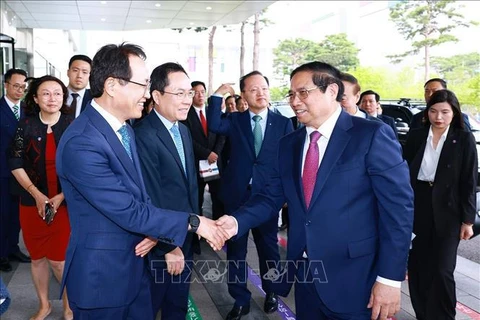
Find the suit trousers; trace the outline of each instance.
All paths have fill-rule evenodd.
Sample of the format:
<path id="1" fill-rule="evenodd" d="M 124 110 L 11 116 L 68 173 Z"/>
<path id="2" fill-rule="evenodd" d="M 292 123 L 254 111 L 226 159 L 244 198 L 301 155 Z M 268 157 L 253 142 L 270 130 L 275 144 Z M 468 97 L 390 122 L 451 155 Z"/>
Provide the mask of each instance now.
<path id="1" fill-rule="evenodd" d="M 149 275 L 147 270 L 145 270 L 141 280 L 142 283 L 141 288 L 133 301 L 128 305 L 120 307 L 105 308 L 87 309 L 79 308 L 75 303 L 70 300 L 69 305 L 73 312 L 74 318 L 76 320 L 151 320 L 155 319 L 152 312 L 151 299 L 151 276 Z M 120 278 L 119 281 L 123 281 Z"/>
<path id="2" fill-rule="evenodd" d="M 365 310 L 360 311 L 357 313 L 334 313 L 324 304 L 317 291 L 312 275 L 309 271 L 308 264 L 308 259 L 304 259 L 303 263 L 297 263 L 298 268 L 296 273 L 295 292 L 296 320 L 309 320 L 313 319 L 318 320 L 328 320 L 332 319 L 339 320 L 367 320 L 371 319 L 371 311 L 365 307 Z"/>
<path id="3" fill-rule="evenodd" d="M 438 235 L 435 228 L 432 205 L 432 187 L 427 183 L 419 183 L 415 187 L 415 219 L 419 220 L 416 229 L 416 236 L 413 241 L 408 263 L 408 281 L 411 300 L 418 320 L 438 320 L 455 319 L 456 296 L 454 274 L 456 263 L 457 250 L 459 243 L 459 230 L 457 235 Z"/>
<path id="4" fill-rule="evenodd" d="M 198 180 L 198 185 L 199 197 L 198 195 L 199 203 L 199 207 L 203 215 L 203 210 L 202 210 L 204 199 L 204 192 L 206 184 L 210 185 L 209 186 L 209 192 L 211 196 L 212 204 L 212 220 L 216 220 L 225 214 L 223 204 L 219 197 L 220 191 L 221 181 L 220 179 L 212 180 L 207 182 L 206 183 L 204 179 L 200 178 Z"/>
<path id="5" fill-rule="evenodd" d="M 0 258 L 5 258 L 9 255 L 20 251 L 18 244 L 19 242 L 20 223 L 19 218 L 19 197 L 11 194 L 9 184 L 11 179 L 7 178 L 0 178 Z"/>
<path id="6" fill-rule="evenodd" d="M 250 304 L 251 292 L 247 288 L 247 271 L 246 262 L 248 238 L 248 233 L 233 240 L 228 240 L 227 245 L 228 275 L 228 289 L 230 294 L 235 300 L 236 306 L 245 306 Z M 273 268 L 277 268 L 280 259 L 277 236 L 278 228 L 278 218 L 277 216 L 256 228 L 252 229 L 252 232 L 257 250 L 259 259 L 260 272 L 263 290 L 267 293 L 274 293 L 273 286 L 271 280 L 266 279 L 265 275 Z"/>

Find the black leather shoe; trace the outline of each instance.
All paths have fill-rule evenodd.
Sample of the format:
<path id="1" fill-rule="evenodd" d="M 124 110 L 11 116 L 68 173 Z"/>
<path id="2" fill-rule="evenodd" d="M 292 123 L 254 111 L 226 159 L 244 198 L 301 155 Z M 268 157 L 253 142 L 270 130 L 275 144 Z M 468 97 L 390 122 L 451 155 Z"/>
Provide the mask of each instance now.
<path id="1" fill-rule="evenodd" d="M 268 293 L 266 296 L 264 304 L 264 312 L 268 314 L 275 312 L 278 308 L 278 299 L 276 294 L 272 293 Z"/>
<path id="2" fill-rule="evenodd" d="M 9 255 L 9 259 L 11 260 L 15 260 L 22 263 L 27 263 L 31 262 L 31 261 L 30 257 L 26 255 L 20 251 L 17 252 Z"/>
<path id="3" fill-rule="evenodd" d="M 250 306 L 249 305 L 245 306 L 235 306 L 234 304 L 234 306 L 230 312 L 228 313 L 226 318 L 224 319 L 227 320 L 240 320 L 242 316 L 248 314 L 250 310 Z"/>
<path id="4" fill-rule="evenodd" d="M 12 267 L 8 259 L 6 258 L 0 258 L 0 271 L 4 272 L 8 272 L 12 271 Z"/>

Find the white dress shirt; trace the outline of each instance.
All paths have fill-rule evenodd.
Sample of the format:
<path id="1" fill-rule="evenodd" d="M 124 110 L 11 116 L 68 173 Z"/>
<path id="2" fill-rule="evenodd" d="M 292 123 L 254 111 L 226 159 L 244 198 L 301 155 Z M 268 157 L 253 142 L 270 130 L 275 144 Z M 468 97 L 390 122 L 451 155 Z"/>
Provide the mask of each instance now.
<path id="1" fill-rule="evenodd" d="M 433 182 L 434 181 L 440 155 L 449 130 L 449 125 L 440 138 L 435 149 L 433 145 L 433 135 L 432 126 L 430 126 L 429 132 L 419 172 L 417 176 L 417 180 Z"/>
<path id="2" fill-rule="evenodd" d="M 13 109 L 14 106 L 17 105 L 19 109 L 18 110 L 19 117 L 21 114 L 21 100 L 20 100 L 16 103 L 15 103 L 8 99 L 7 95 L 4 95 L 5 100 L 10 108 L 13 114 L 15 114 L 14 110 Z"/>
<path id="3" fill-rule="evenodd" d="M 102 107 L 93 99 L 92 98 L 91 104 L 94 109 L 100 113 L 100 114 L 107 122 L 113 130 L 117 136 L 120 142 L 123 144 L 121 135 L 118 131 L 122 126 L 123 125 L 128 125 L 125 121 L 122 125 L 122 123 L 114 116 L 107 111 Z"/>
<path id="4" fill-rule="evenodd" d="M 201 121 L 200 115 L 200 111 L 202 111 L 203 115 L 205 118 L 206 120 L 206 110 L 205 105 L 200 107 L 196 106 L 193 105 L 195 111 L 200 121 Z"/>
<path id="5" fill-rule="evenodd" d="M 366 113 L 361 111 L 358 107 L 357 105 L 356 113 L 352 116 L 354 116 L 366 119 L 367 118 L 367 114 Z"/>

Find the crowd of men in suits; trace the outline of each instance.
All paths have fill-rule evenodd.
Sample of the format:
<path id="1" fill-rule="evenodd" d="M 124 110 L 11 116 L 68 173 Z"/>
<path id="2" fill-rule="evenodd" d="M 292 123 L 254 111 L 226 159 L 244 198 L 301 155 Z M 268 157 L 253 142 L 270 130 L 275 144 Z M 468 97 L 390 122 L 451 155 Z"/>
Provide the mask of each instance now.
<path id="1" fill-rule="evenodd" d="M 72 232 L 67 255 L 62 287 L 67 289 L 75 319 L 152 319 L 162 309 L 162 319 L 185 319 L 193 254 L 199 252 L 199 234 L 217 251 L 227 242 L 228 289 L 235 302 L 226 319 L 237 320 L 249 313 L 251 294 L 247 288 L 246 262 L 248 235 L 251 229 L 259 257 L 262 286 L 266 294 L 263 311 L 270 314 L 278 309 L 278 294 L 287 295 L 294 281 L 297 319 L 364 319 L 389 317 L 399 310 L 400 282 L 404 280 L 413 219 L 413 198 L 407 166 L 402 157 L 394 119 L 379 113 L 379 95 L 370 89 L 361 93 L 356 78 L 324 63 L 314 62 L 298 67 L 291 73 L 291 88 L 287 97 L 296 115 L 292 120 L 270 111 L 269 79 L 257 70 L 240 78 L 240 98 L 246 101 L 249 109 L 235 112 L 234 101 L 227 102 L 229 112 L 222 113 L 226 97 L 238 97 L 230 84 L 222 84 L 208 99 L 205 82 L 191 80 L 182 66 L 176 63 L 162 64 L 149 73 L 145 64 L 146 54 L 134 44 L 103 46 L 92 60 L 83 54 L 72 57 L 69 64 L 68 104 L 75 109 L 75 118 L 57 148 L 57 170 L 68 206 Z M 23 112 L 15 113 L 25 89 L 26 73 L 16 71 L 4 77 L 6 93 L 0 102 L 2 180 L 1 211 L 2 241 L 0 268 L 10 272 L 9 257 L 28 263 L 28 258 L 18 250 L 18 199 L 8 193 L 9 172 L 3 162 L 17 121 Z M 280 260 L 277 242 L 278 211 L 286 205 L 290 209 L 287 259 L 295 265 L 289 266 L 285 281 L 280 287 L 265 276 Z M 199 174 L 200 161 L 218 165 L 218 179 L 206 179 Z M 203 197 L 206 184 L 212 197 L 212 221 L 202 216 Z M 327 271 L 328 283 L 316 281 L 305 262 L 317 264 Z M 153 103 L 152 111 L 131 127 L 129 120 L 141 117 L 143 106 L 147 99 Z"/>

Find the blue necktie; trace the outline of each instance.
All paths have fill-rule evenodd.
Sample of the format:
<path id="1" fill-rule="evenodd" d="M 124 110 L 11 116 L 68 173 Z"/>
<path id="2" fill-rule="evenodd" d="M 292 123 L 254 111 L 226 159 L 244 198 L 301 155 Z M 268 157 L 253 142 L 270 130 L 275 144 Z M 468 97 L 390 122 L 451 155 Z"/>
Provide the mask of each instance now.
<path id="1" fill-rule="evenodd" d="M 185 156 L 184 152 L 182 139 L 179 131 L 178 124 L 177 126 L 176 124 L 171 127 L 170 131 L 172 132 L 174 138 L 174 142 L 181 161 L 185 175 L 186 173 Z"/>
<path id="2" fill-rule="evenodd" d="M 132 156 L 131 147 L 130 142 L 131 144 L 131 138 L 126 125 L 123 125 L 118 131 L 118 132 L 121 136 L 121 141 L 129 157 L 133 160 Z"/>
<path id="3" fill-rule="evenodd" d="M 259 122 L 260 121 L 262 120 L 261 116 L 257 115 L 256 115 L 251 118 L 254 120 L 255 124 L 253 130 L 254 142 L 255 154 L 257 157 L 259 153 L 261 148 L 263 139 L 262 134 L 262 130 L 261 126 Z"/>

